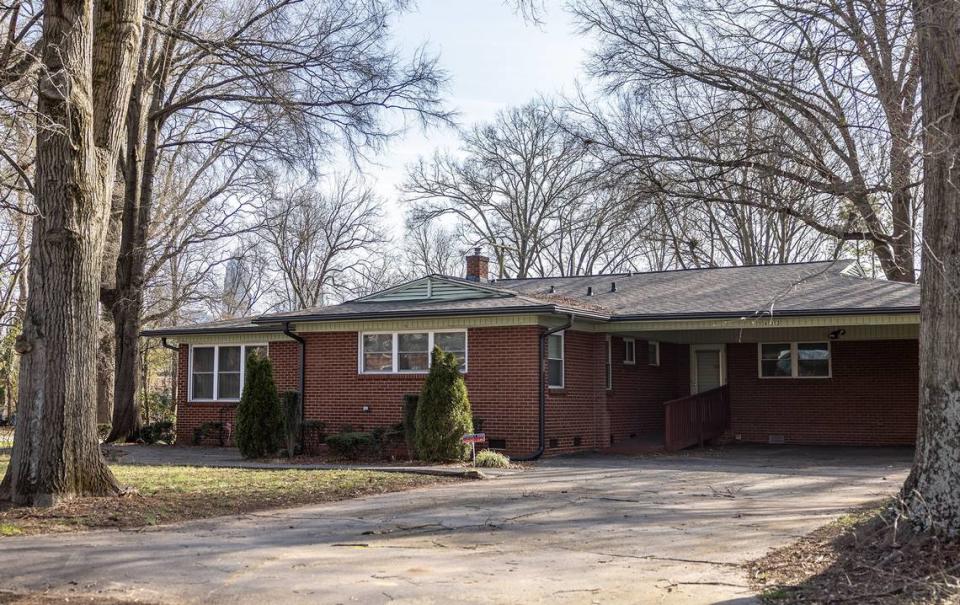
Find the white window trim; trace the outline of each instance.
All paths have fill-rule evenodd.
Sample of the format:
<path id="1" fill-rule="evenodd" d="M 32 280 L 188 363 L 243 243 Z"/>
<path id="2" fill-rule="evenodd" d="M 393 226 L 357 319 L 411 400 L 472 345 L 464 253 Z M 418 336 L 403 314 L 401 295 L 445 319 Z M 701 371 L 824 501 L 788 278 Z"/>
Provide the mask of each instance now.
<path id="1" fill-rule="evenodd" d="M 561 330 L 550 335 L 551 336 L 559 336 L 561 340 L 560 354 L 560 358 L 550 358 L 549 343 L 548 341 L 546 354 L 548 362 L 547 367 L 547 385 L 548 389 L 565 389 L 565 331 Z M 550 384 L 549 369 L 549 361 L 561 361 L 561 383 L 558 385 Z"/>
<path id="2" fill-rule="evenodd" d="M 636 365 L 636 342 L 634 338 L 624 338 L 624 365 Z M 628 355 L 628 352 L 632 352 L 632 355 Z"/>
<path id="3" fill-rule="evenodd" d="M 762 342 L 757 344 L 757 360 L 758 378 L 765 380 L 799 379 L 806 380 L 811 379 L 815 380 L 832 379 L 832 345 L 830 340 L 816 340 L 814 341 L 776 341 Z M 827 344 L 828 356 L 828 374 L 824 376 L 799 376 L 799 363 L 798 344 Z M 791 376 L 764 376 L 762 364 L 762 346 L 765 344 L 789 344 L 791 353 Z"/>
<path id="4" fill-rule="evenodd" d="M 649 350 L 649 346 L 653 344 L 655 351 L 655 359 L 648 359 L 648 365 L 650 366 L 659 367 L 661 363 L 660 354 L 661 354 L 660 341 L 648 341 L 648 352 Z"/>
<path id="5" fill-rule="evenodd" d="M 269 349 L 268 343 L 264 343 L 222 344 L 193 344 L 189 345 L 188 362 L 188 402 L 239 402 L 241 398 L 219 398 L 219 347 L 241 347 L 240 379 L 241 397 L 245 380 L 246 348 L 263 347 Z M 213 398 L 194 398 L 193 393 L 193 365 L 195 348 L 214 348 L 213 385 Z"/>
<path id="6" fill-rule="evenodd" d="M 372 331 L 358 332 L 358 341 L 357 368 L 358 374 L 367 375 L 412 374 L 427 374 L 430 370 L 399 370 L 398 366 L 399 362 L 398 347 L 399 342 L 398 335 L 403 334 L 428 334 L 428 358 L 432 360 L 432 353 L 435 341 L 434 334 L 451 333 L 464 333 L 464 367 L 460 374 L 467 374 L 469 367 L 469 334 L 467 329 L 440 329 L 438 330 L 411 330 L 389 331 Z M 365 370 L 363 364 L 363 336 L 368 335 L 385 335 L 392 335 L 391 343 L 392 369 L 383 371 Z"/>

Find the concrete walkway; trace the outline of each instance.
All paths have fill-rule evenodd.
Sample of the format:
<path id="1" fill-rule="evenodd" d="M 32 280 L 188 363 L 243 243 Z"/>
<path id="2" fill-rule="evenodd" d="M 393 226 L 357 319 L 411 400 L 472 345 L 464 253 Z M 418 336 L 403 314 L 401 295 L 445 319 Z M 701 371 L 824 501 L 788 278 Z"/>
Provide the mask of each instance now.
<path id="1" fill-rule="evenodd" d="M 367 470 L 386 472 L 400 472 L 447 476 L 472 476 L 478 471 L 468 465 L 453 465 L 373 464 L 322 464 L 291 464 L 282 459 L 274 461 L 261 461 L 244 459 L 236 448 L 218 447 L 118 445 L 104 447 L 109 458 L 120 464 L 197 466 L 266 469 L 336 470 L 361 468 Z M 484 475 L 491 476 L 507 475 L 522 471 L 518 469 L 480 469 Z"/>
<path id="2" fill-rule="evenodd" d="M 910 466 L 909 451 L 737 447 L 698 455 L 633 458 L 589 456 L 547 460 L 531 470 L 486 481 L 470 481 L 317 506 L 218 519 L 134 532 L 103 531 L 72 535 L 4 538 L 0 552 L 1 588 L 89 593 L 167 603 L 476 603 L 755 603 L 740 564 L 810 531 L 852 507 L 895 492 Z"/>

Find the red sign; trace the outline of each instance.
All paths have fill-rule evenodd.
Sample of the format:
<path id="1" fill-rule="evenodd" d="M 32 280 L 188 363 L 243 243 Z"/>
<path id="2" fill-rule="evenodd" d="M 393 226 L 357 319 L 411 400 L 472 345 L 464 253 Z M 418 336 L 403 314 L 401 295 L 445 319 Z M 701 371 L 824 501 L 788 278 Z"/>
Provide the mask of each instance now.
<path id="1" fill-rule="evenodd" d="M 483 433 L 479 433 L 475 434 L 465 434 L 462 439 L 463 443 L 482 443 L 486 441 L 485 434 Z"/>

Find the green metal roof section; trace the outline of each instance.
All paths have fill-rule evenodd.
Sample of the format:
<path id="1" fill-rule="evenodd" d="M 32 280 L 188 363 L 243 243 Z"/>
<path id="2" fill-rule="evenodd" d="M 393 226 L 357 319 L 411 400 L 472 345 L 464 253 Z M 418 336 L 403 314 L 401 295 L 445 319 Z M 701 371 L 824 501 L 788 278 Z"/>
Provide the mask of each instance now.
<path id="1" fill-rule="evenodd" d="M 353 302 L 390 302 L 413 301 L 445 301 L 507 297 L 514 294 L 497 288 L 487 287 L 478 283 L 444 276 L 430 275 L 357 299 Z"/>

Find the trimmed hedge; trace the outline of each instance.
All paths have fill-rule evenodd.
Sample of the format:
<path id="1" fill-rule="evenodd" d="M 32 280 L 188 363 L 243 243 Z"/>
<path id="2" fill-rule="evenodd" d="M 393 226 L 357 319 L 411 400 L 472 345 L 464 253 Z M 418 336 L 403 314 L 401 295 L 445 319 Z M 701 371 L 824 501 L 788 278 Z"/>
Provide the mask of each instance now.
<path id="1" fill-rule="evenodd" d="M 374 435 L 368 432 L 343 432 L 326 437 L 325 442 L 333 453 L 346 459 L 356 460 L 363 454 L 371 451 L 375 448 L 376 442 Z"/>
<path id="2" fill-rule="evenodd" d="M 245 383 L 236 415 L 236 443 L 242 455 L 247 458 L 257 458 L 276 454 L 280 448 L 283 440 L 283 416 L 278 394 L 273 378 L 271 360 L 260 355 L 254 354 L 247 358 L 245 370 Z"/>
<path id="3" fill-rule="evenodd" d="M 155 444 L 161 442 L 172 445 L 175 441 L 175 435 L 174 422 L 167 420 L 162 420 L 144 425 L 140 430 L 140 438 L 147 444 Z"/>
<path id="4" fill-rule="evenodd" d="M 470 404 L 465 383 L 459 371 L 459 363 L 453 354 L 446 354 L 438 347 L 434 346 L 430 371 L 423 385 L 416 412 L 416 433 L 415 438 L 417 458 L 429 461 L 453 461 L 466 459 L 470 452 L 469 446 L 462 442 L 462 436 L 473 432 Z"/>

